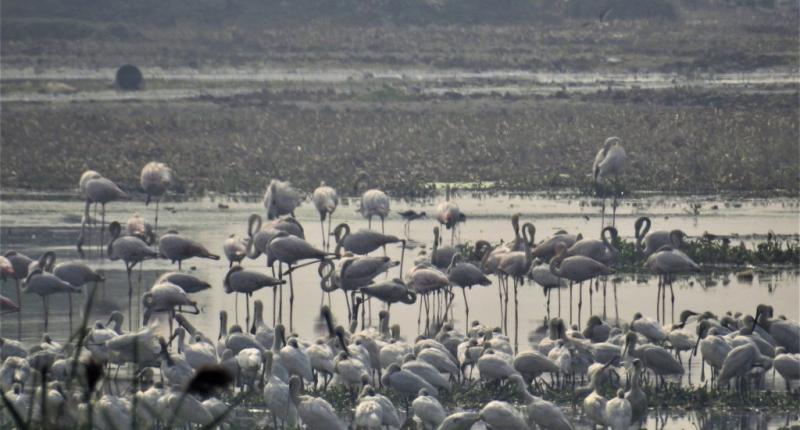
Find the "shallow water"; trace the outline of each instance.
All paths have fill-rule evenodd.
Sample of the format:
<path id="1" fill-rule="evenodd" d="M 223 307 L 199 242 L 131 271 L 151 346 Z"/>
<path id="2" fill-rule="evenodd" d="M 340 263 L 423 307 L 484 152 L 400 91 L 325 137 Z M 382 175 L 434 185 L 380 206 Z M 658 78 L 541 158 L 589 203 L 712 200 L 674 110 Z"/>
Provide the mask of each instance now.
<path id="1" fill-rule="evenodd" d="M 711 196 L 686 198 L 654 196 L 623 201 L 615 220 L 623 238 L 633 237 L 633 223 L 639 215 L 651 216 L 654 229 L 681 228 L 693 237 L 708 232 L 721 235 L 739 235 L 732 243 L 762 241 L 767 232 L 789 236 L 800 234 L 797 198 L 734 199 Z M 560 229 L 596 236 L 601 224 L 596 200 L 568 195 L 552 196 L 464 194 L 454 199 L 469 218 L 459 231 L 461 241 L 510 239 L 512 235 L 509 220 L 511 213 L 521 212 L 523 221 L 534 222 L 538 241 Z M 800 320 L 800 274 L 796 268 L 757 273 L 752 281 L 739 280 L 733 273 L 705 273 L 675 281 L 675 315 L 688 308 L 698 311 L 753 313 L 758 302 L 772 304 L 777 314 Z M 74 245 L 79 229 L 78 220 L 83 204 L 76 200 L 11 200 L 6 197 L 0 206 L 0 243 L 4 252 L 13 248 L 36 258 L 47 249 L 54 249 L 61 261 L 77 258 Z M 176 229 L 222 255 L 222 243 L 229 234 L 246 235 L 246 220 L 251 213 L 264 214 L 260 202 L 204 199 L 184 202 L 163 202 L 159 216 L 159 230 Z M 212 289 L 193 295 L 203 314 L 186 316 L 198 328 L 213 338 L 218 331 L 218 312 L 225 309 L 236 322 L 235 297 L 224 293 L 222 282 L 229 266 L 223 255 L 223 261 L 187 260 L 182 268 L 211 283 Z M 629 321 L 636 311 L 655 318 L 656 277 L 622 275 L 615 282 L 609 281 L 605 312 L 609 319 L 617 318 L 612 285 L 616 284 L 620 320 Z M 295 273 L 294 331 L 304 338 L 314 338 L 321 296 L 315 264 Z M 97 251 L 89 252 L 91 266 L 102 269 L 108 279 L 97 294 L 98 303 L 88 321 L 105 318 L 112 309 L 122 309 L 127 318 L 127 287 L 123 262 L 97 259 Z M 530 282 L 519 289 L 519 349 L 529 349 L 528 335 L 541 325 L 546 312 L 543 290 Z M 500 323 L 497 286 L 469 290 L 470 318 L 493 326 Z M 43 308 L 39 297 L 22 294 L 22 338 L 30 343 L 39 340 L 43 329 Z M 64 340 L 70 331 L 66 296 L 50 298 L 49 331 L 57 340 Z M 124 222 L 135 211 L 152 220 L 153 210 L 138 201 L 109 203 L 105 219 Z M 418 305 L 399 305 L 392 306 L 391 321 L 400 324 L 404 337 L 416 337 Z M 748 414 L 743 418 L 724 414 L 718 418 L 742 428 L 778 428 L 787 418 Z M 316 245 L 322 243 L 318 217 L 309 201 L 295 212 L 305 228 L 306 239 Z M 355 213 L 356 201 L 341 206 L 334 215 L 334 224 L 347 221 L 354 228 L 366 228 L 368 222 Z M 163 260 L 146 262 L 142 271 L 142 288 L 148 288 L 160 273 L 178 268 Z M 705 427 L 691 414 L 670 415 L 666 427 L 731 428 L 725 423 Z M 434 219 L 412 222 L 410 237 L 416 241 L 431 243 Z M 604 314 L 602 288 L 594 295 L 592 311 L 589 306 L 588 286 L 584 285 L 582 324 L 591 313 Z M 410 202 L 392 201 L 394 212 L 410 207 L 433 214 L 436 200 Z M 17 314 L 0 317 L 0 335 L 15 338 L 17 334 Z M 331 296 L 333 312 L 340 322 L 347 319 L 343 295 L 337 291 Z M 457 329 L 464 328 L 464 309 L 460 291 L 456 291 L 453 313 Z M 393 213 L 384 223 L 387 233 L 403 235 L 403 221 Z M 263 289 L 253 296 L 265 303 L 265 320 L 272 321 L 272 293 Z M 699 359 L 694 359 L 683 383 L 700 384 Z M 569 289 L 562 289 L 561 316 L 569 320 Z M 406 271 L 425 246 L 405 250 Z M 774 390 L 786 390 L 782 379 L 769 377 L 766 384 Z M 5 281 L 2 294 L 16 300 L 13 281 Z M 264 268 L 264 256 L 257 260 L 245 260 L 246 268 Z M 689 202 L 703 203 L 698 217 L 688 213 Z M 509 303 L 509 335 L 513 338 L 513 296 Z M 400 259 L 400 246 L 389 246 L 386 253 L 394 259 Z M 574 287 L 573 322 L 577 323 L 578 286 Z M 244 297 L 239 299 L 238 324 L 244 324 Z M 557 292 L 552 292 L 551 315 L 558 315 Z M 288 323 L 288 287 L 284 291 L 284 323 Z M 74 299 L 74 324 L 78 324 L 80 297 Z M 376 319 L 380 304 L 372 304 L 372 316 Z M 648 428 L 662 428 L 652 416 Z M 217 209 L 220 202 L 231 206 L 228 210 Z M 670 306 L 667 302 L 667 319 L 670 323 Z M 163 316 L 160 329 L 166 331 Z M 389 276 L 398 276 L 397 268 Z M 379 220 L 372 227 L 380 228 Z"/>

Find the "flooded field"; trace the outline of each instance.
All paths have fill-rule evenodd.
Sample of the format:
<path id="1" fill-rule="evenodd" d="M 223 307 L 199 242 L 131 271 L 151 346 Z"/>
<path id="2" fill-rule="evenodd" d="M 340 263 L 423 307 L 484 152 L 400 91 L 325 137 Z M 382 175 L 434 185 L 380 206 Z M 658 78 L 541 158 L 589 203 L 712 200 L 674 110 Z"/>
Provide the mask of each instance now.
<path id="1" fill-rule="evenodd" d="M 681 228 L 692 238 L 708 233 L 730 236 L 734 245 L 743 242 L 748 246 L 764 241 L 768 232 L 785 240 L 795 240 L 800 232 L 797 198 L 666 197 L 655 195 L 623 201 L 617 213 L 616 225 L 623 239 L 633 240 L 635 219 L 645 214 L 651 218 L 655 229 Z M 594 238 L 600 229 L 599 201 L 575 195 L 545 195 L 464 193 L 454 199 L 468 218 L 458 235 L 465 244 L 485 239 L 494 243 L 513 238 L 509 218 L 514 212 L 536 226 L 536 243 L 560 229 Z M 757 303 L 774 305 L 775 313 L 793 320 L 800 319 L 800 272 L 796 266 L 788 268 L 757 267 L 752 277 L 736 275 L 746 268 L 729 269 L 705 267 L 702 273 L 675 281 L 675 318 L 683 310 L 754 314 Z M 49 250 L 55 251 L 60 262 L 77 258 L 74 244 L 78 234 L 82 203 L 75 200 L 55 200 L 44 195 L 42 200 L 20 200 L 11 195 L 2 200 L 0 238 L 3 252 L 13 249 L 35 257 Z M 213 252 L 222 254 L 222 243 L 231 233 L 246 237 L 248 215 L 265 212 L 259 201 L 208 199 L 162 203 L 159 224 L 160 234 L 171 228 L 202 243 Z M 637 311 L 656 318 L 656 278 L 645 271 L 638 273 L 619 273 L 609 278 L 606 298 L 601 287 L 590 302 L 585 284 L 581 328 L 590 314 L 605 315 L 611 321 L 629 322 Z M 245 324 L 244 298 L 239 298 L 237 313 L 235 295 L 225 294 L 222 284 L 229 265 L 224 258 L 219 261 L 188 259 L 182 269 L 210 283 L 212 288 L 192 296 L 200 305 L 201 315 L 186 315 L 197 328 L 214 339 L 219 331 L 218 314 L 224 309 L 231 317 L 231 323 Z M 741 416 L 709 412 L 711 416 L 670 412 L 658 419 L 652 413 L 647 428 L 670 428 L 674 425 L 703 428 L 778 428 L 798 418 L 750 413 Z M 303 339 L 313 339 L 320 334 L 319 308 L 322 297 L 316 265 L 296 271 L 293 330 Z M 90 266 L 102 271 L 107 279 L 97 294 L 98 302 L 89 321 L 106 317 L 112 309 L 122 310 L 127 319 L 127 287 L 123 262 L 101 258 L 96 248 L 87 247 Z M 519 291 L 519 334 L 513 331 L 513 311 L 511 315 L 509 338 L 519 337 L 520 350 L 528 350 L 546 334 L 540 328 L 547 313 L 543 289 L 529 280 Z M 489 287 L 476 287 L 469 291 L 470 318 L 491 326 L 500 326 L 497 282 Z M 435 219 L 411 222 L 404 272 L 429 251 Z M 43 327 L 42 301 L 36 296 L 22 295 L 22 339 L 32 344 L 41 338 Z M 49 300 L 50 335 L 63 340 L 71 333 L 66 296 L 56 295 Z M 400 325 L 403 337 L 413 339 L 420 331 L 417 306 L 397 304 L 391 308 L 391 321 Z M 149 287 L 158 275 L 178 268 L 167 261 L 146 261 L 142 270 L 133 272 L 138 295 Z M 318 215 L 308 201 L 295 212 L 310 244 L 322 244 Z M 106 221 L 125 221 L 135 211 L 152 220 L 152 209 L 146 209 L 142 202 L 115 202 L 107 206 Z M 333 223 L 347 222 L 355 229 L 367 227 L 367 221 L 355 212 L 357 200 L 336 210 Z M 569 290 L 563 287 L 559 306 L 557 293 L 552 291 L 551 316 L 560 316 L 569 322 Z M 436 201 L 394 201 L 391 208 L 396 212 L 409 208 L 434 214 Z M 337 291 L 330 296 L 331 308 L 339 322 L 346 323 L 347 316 L 343 295 Z M 17 336 L 17 315 L 2 315 L 0 335 L 12 338 Z M 464 304 L 458 291 L 452 309 L 456 329 L 464 330 Z M 682 378 L 685 384 L 701 385 L 699 356 Z M 386 233 L 403 236 L 404 221 L 394 214 L 385 221 Z M 272 322 L 272 292 L 263 289 L 252 296 L 265 302 L 265 320 Z M 780 377 L 767 377 L 768 389 L 782 392 L 786 387 Z M 577 285 L 573 292 L 572 323 L 578 325 Z M 16 298 L 13 281 L 3 283 L 3 296 Z M 257 260 L 245 259 L 245 268 L 264 268 L 264 256 Z M 400 260 L 401 247 L 392 245 L 385 251 L 394 260 Z M 382 305 L 375 301 L 369 310 L 374 324 Z M 161 334 L 167 334 L 166 313 L 158 318 Z M 284 323 L 288 324 L 288 293 L 284 291 Z M 80 297 L 74 303 L 74 324 L 78 324 Z M 398 269 L 393 269 L 387 277 L 399 277 Z M 700 203 L 697 215 L 688 208 Z M 673 322 L 667 303 L 667 324 Z M 444 234 L 445 244 L 450 240 L 449 232 Z"/>

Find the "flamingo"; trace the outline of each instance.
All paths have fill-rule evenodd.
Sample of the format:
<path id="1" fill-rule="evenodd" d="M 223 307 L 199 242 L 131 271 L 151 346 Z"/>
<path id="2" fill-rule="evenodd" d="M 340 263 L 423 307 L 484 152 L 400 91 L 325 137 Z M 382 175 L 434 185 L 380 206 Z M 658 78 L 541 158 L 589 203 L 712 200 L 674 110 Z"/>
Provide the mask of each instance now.
<path id="1" fill-rule="evenodd" d="M 566 256 L 580 255 L 591 258 L 609 267 L 614 265 L 618 259 L 619 251 L 614 245 L 618 238 L 618 234 L 617 229 L 611 226 L 606 226 L 601 232 L 601 240 L 586 238 L 579 240 L 567 249 Z M 593 312 L 593 304 L 592 300 L 594 290 L 590 284 L 589 288 L 590 306 L 590 313 Z M 604 281 L 603 300 L 604 318 L 606 307 L 606 290 Z"/>
<path id="2" fill-rule="evenodd" d="M 421 322 L 421 312 L 424 301 L 426 311 L 426 332 L 430 326 L 429 304 L 429 294 L 439 292 L 449 285 L 449 280 L 445 274 L 435 269 L 422 266 L 416 266 L 408 276 L 407 281 L 407 285 L 420 296 L 424 299 L 420 301 L 418 320 L 418 326 Z"/>
<path id="3" fill-rule="evenodd" d="M 267 187 L 263 200 L 263 204 L 267 213 L 267 219 L 272 220 L 284 215 L 290 214 L 294 217 L 294 210 L 299 206 L 302 201 L 302 197 L 300 193 L 292 187 L 288 181 L 282 181 L 273 179 Z"/>
<path id="4" fill-rule="evenodd" d="M 175 316 L 176 308 L 182 312 L 182 306 L 189 306 L 194 309 L 193 314 L 199 314 L 200 312 L 195 301 L 191 300 L 183 289 L 176 285 L 170 282 L 161 282 L 154 285 L 150 290 L 143 294 L 142 299 L 145 310 L 143 318 L 143 324 L 147 326 L 153 312 L 167 312 L 170 314 L 169 321 L 169 333 L 173 333 L 173 320 Z"/>
<path id="5" fill-rule="evenodd" d="M 477 266 L 467 262 L 462 261 L 464 257 L 460 254 L 455 254 L 453 258 L 447 273 L 450 284 L 461 288 L 465 306 L 465 330 L 468 329 L 469 319 L 469 307 L 466 294 L 466 289 L 471 288 L 476 285 L 486 286 L 490 286 L 492 283 Z"/>
<path id="6" fill-rule="evenodd" d="M 96 289 L 98 282 L 105 282 L 103 275 L 93 270 L 87 265 L 81 262 L 76 262 L 62 262 L 54 266 L 53 271 L 54 275 L 64 281 L 76 287 L 82 287 L 88 283 L 93 282 Z M 69 307 L 70 331 L 72 331 L 72 296 L 69 294 Z"/>
<path id="7" fill-rule="evenodd" d="M 107 248 L 107 252 L 110 260 L 122 260 L 125 264 L 129 290 L 128 294 L 129 302 L 129 330 L 132 330 L 132 305 L 133 287 L 131 281 L 131 274 L 133 269 L 136 264 L 141 264 L 144 260 L 155 258 L 159 255 L 154 251 L 143 241 L 139 238 L 132 236 L 128 236 L 120 237 L 121 229 L 121 225 L 115 221 L 109 225 L 111 240 Z"/>
<path id="8" fill-rule="evenodd" d="M 96 171 L 92 170 L 86 170 L 81 176 L 79 180 L 79 189 L 81 196 L 88 200 L 88 196 L 86 194 L 86 185 L 90 180 L 95 179 L 102 178 L 102 175 Z M 84 223 L 92 224 L 96 227 L 97 208 L 97 204 L 98 203 L 94 202 L 94 217 L 90 218 L 88 210 L 87 209 L 82 217 L 82 232 Z"/>
<path id="9" fill-rule="evenodd" d="M 243 239 L 232 233 L 225 241 L 223 245 L 223 250 L 225 255 L 229 262 L 229 268 L 231 268 L 234 263 L 241 264 L 241 262 L 247 255 L 247 242 Z"/>
<path id="10" fill-rule="evenodd" d="M 466 216 L 455 203 L 447 201 L 439 203 L 436 209 L 436 218 L 440 225 L 446 226 L 446 229 L 451 230 L 451 245 L 453 244 L 455 231 L 458 224 L 461 223 L 466 222 Z"/>
<path id="11" fill-rule="evenodd" d="M 147 196 L 145 203 L 146 207 L 154 199 L 156 203 L 153 234 L 157 236 L 158 218 L 158 214 L 159 204 L 161 199 L 171 185 L 173 180 L 172 170 L 165 164 L 153 161 L 146 164 L 143 168 L 140 175 L 140 184 Z"/>
<path id="12" fill-rule="evenodd" d="M 518 288 L 521 283 L 524 283 L 524 276 L 530 272 L 533 260 L 532 251 L 530 246 L 525 246 L 523 251 L 515 251 L 504 254 L 500 259 L 498 270 L 502 273 L 513 278 L 514 282 L 515 325 L 515 353 L 518 349 L 518 333 L 519 329 L 518 306 Z M 533 242 L 533 236 L 530 236 L 530 242 Z M 533 232 L 535 236 L 535 228 Z"/>
<path id="13" fill-rule="evenodd" d="M 33 260 L 26 255 L 13 250 L 5 253 L 2 262 L 2 276 L 4 280 L 8 275 L 14 279 L 17 295 L 17 305 L 22 308 L 20 281 L 26 279 L 28 274 L 28 269 Z M 17 312 L 17 316 L 18 340 L 21 340 L 21 312 Z"/>
<path id="14" fill-rule="evenodd" d="M 48 328 L 48 318 L 49 312 L 48 299 L 50 295 L 62 293 L 72 294 L 81 292 L 80 288 L 76 287 L 65 281 L 50 273 L 44 272 L 40 269 L 36 269 L 30 272 L 25 280 L 24 291 L 27 294 L 36 294 L 40 296 L 42 300 L 44 311 L 44 331 L 46 332 Z"/>
<path id="15" fill-rule="evenodd" d="M 20 308 L 18 304 L 15 303 L 10 299 L 4 296 L 0 295 L 0 314 L 3 314 L 15 312 L 19 312 Z"/>
<path id="16" fill-rule="evenodd" d="M 570 282 L 570 324 L 572 317 L 572 302 L 571 298 L 572 294 L 572 284 L 576 282 L 579 283 L 578 324 L 580 327 L 582 300 L 582 283 L 598 276 L 613 274 L 614 270 L 591 258 L 579 255 L 567 257 L 566 254 L 567 247 L 563 242 L 559 242 L 556 246 L 556 254 L 550 261 L 550 271 L 555 275 L 559 277 L 568 279 Z"/>
<path id="17" fill-rule="evenodd" d="M 358 289 L 370 298 L 375 297 L 388 305 L 389 311 L 393 303 L 400 302 L 406 304 L 415 304 L 417 296 L 415 292 L 409 289 L 401 279 L 395 278 L 366 286 Z"/>
<path id="18" fill-rule="evenodd" d="M 314 190 L 312 198 L 313 203 L 320 215 L 320 221 L 322 236 L 323 246 L 326 250 L 329 249 L 330 241 L 326 241 L 326 237 L 330 235 L 331 229 L 332 216 L 338 205 L 338 197 L 336 191 L 331 187 L 326 185 L 324 181 L 322 181 L 319 187 Z M 324 224 L 327 216 L 328 220 L 328 234 L 325 233 Z"/>
<path id="19" fill-rule="evenodd" d="M 348 312 L 348 320 L 354 320 L 348 292 L 354 293 L 360 288 L 370 285 L 374 278 L 400 263 L 390 261 L 390 257 L 376 257 L 362 256 L 356 257 L 347 254 L 339 260 L 338 269 L 331 260 L 323 260 L 317 270 L 321 280 L 320 286 L 323 292 L 329 293 L 337 289 L 341 289 L 345 296 Z"/>
<path id="20" fill-rule="evenodd" d="M 167 272 L 158 277 L 155 283 L 166 282 L 170 282 L 180 287 L 188 294 L 192 294 L 212 288 L 210 284 L 190 274 L 179 272 Z"/>
<path id="21" fill-rule="evenodd" d="M 91 203 L 100 203 L 102 212 L 101 219 L 100 244 L 103 245 L 104 241 L 105 219 L 105 208 L 107 203 L 118 200 L 125 199 L 129 199 L 129 195 L 121 189 L 113 182 L 108 179 L 101 177 L 90 179 L 85 183 L 85 188 L 86 200 L 84 212 L 84 219 L 82 223 L 81 230 L 77 243 L 77 250 L 82 258 L 84 254 L 82 249 L 85 225 L 88 221 L 89 217 L 89 207 Z"/>
<path id="22" fill-rule="evenodd" d="M 341 249 L 359 255 L 366 255 L 388 244 L 395 243 L 402 243 L 400 266 L 400 272 L 402 272 L 406 241 L 395 236 L 362 229 L 352 233 L 348 224 L 343 223 L 334 228 L 333 234 L 336 242 L 335 255 L 341 255 Z"/>
<path id="23" fill-rule="evenodd" d="M 302 238 L 281 231 L 268 243 L 269 257 L 268 265 L 272 266 L 275 260 L 279 262 L 279 280 L 283 278 L 282 264 L 286 264 L 288 268 L 287 272 L 289 276 L 290 296 L 289 300 L 290 308 L 290 331 L 293 330 L 293 313 L 294 293 L 292 272 L 297 268 L 302 266 L 293 267 L 300 261 L 305 260 L 311 260 L 320 261 L 334 254 L 332 254 L 316 248 Z M 282 285 L 280 285 L 279 305 L 278 312 L 280 321 L 282 322 Z"/>
<path id="24" fill-rule="evenodd" d="M 665 230 L 660 230 L 649 233 L 651 226 L 651 220 L 647 217 L 640 217 L 635 222 L 635 248 L 637 253 L 645 257 L 649 256 L 657 251 L 665 245 L 670 245 L 679 250 L 683 245 L 683 239 L 687 236 L 681 229 Z"/>
<path id="25" fill-rule="evenodd" d="M 170 230 L 160 238 L 158 246 L 160 255 L 174 263 L 178 262 L 178 270 L 181 270 L 181 264 L 183 260 L 189 259 L 194 257 L 203 258 L 214 260 L 220 260 L 219 256 L 210 252 L 207 248 L 198 242 L 180 235 L 175 230 Z"/>
<path id="26" fill-rule="evenodd" d="M 624 167 L 627 156 L 625 151 L 621 144 L 621 138 L 614 136 L 606 139 L 603 145 L 596 155 L 592 169 L 595 188 L 599 190 L 599 183 L 605 179 L 613 176 L 612 190 L 614 194 L 613 207 L 612 226 L 614 226 L 617 203 L 618 187 L 619 176 Z M 605 205 L 605 192 L 603 192 L 602 224 L 604 227 Z"/>
<path id="27" fill-rule="evenodd" d="M 135 213 L 127 220 L 126 227 L 127 235 L 137 237 L 143 240 L 149 245 L 155 244 L 156 237 L 152 225 L 145 221 L 143 217 L 137 213 Z"/>
<path id="28" fill-rule="evenodd" d="M 666 284 L 669 284 L 671 293 L 672 311 L 672 318 L 674 323 L 674 306 L 675 300 L 674 291 L 672 287 L 672 276 L 680 273 L 701 272 L 700 268 L 694 261 L 681 251 L 676 249 L 669 245 L 664 245 L 656 252 L 650 255 L 643 265 L 659 276 L 658 290 L 657 295 L 661 291 L 661 299 L 662 305 L 661 320 L 665 322 L 665 294 Z"/>
<path id="29" fill-rule="evenodd" d="M 368 219 L 368 228 L 371 229 L 371 221 L 373 216 L 378 216 L 381 220 L 381 227 L 382 233 L 385 233 L 384 222 L 390 211 L 390 201 L 388 196 L 383 191 L 376 189 L 370 189 L 363 193 L 358 211 L 363 216 Z"/>
<path id="30" fill-rule="evenodd" d="M 254 270 L 245 269 L 241 266 L 233 266 L 227 273 L 223 282 L 226 293 L 241 293 L 245 294 L 246 300 L 246 309 L 247 313 L 246 320 L 246 325 L 249 326 L 250 314 L 249 299 L 255 291 L 264 288 L 273 288 L 273 325 L 275 322 L 275 312 L 277 288 L 286 282 Z M 238 321 L 238 306 L 237 308 L 237 323 Z"/>

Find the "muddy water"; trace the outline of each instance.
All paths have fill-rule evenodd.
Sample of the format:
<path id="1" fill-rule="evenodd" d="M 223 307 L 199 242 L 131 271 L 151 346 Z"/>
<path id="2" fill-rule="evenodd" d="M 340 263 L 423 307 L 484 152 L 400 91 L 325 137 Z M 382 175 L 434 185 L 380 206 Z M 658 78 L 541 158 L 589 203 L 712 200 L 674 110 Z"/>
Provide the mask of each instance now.
<path id="1" fill-rule="evenodd" d="M 196 69 L 184 68 L 165 69 L 157 68 L 144 68 L 143 73 L 146 81 L 155 80 L 167 82 L 229 82 L 225 89 L 160 89 L 139 91 L 134 93 L 109 90 L 56 94 L 32 92 L 16 92 L 0 96 L 0 102 L 151 100 L 173 100 L 197 97 L 202 95 L 229 96 L 261 91 L 242 83 L 307 83 L 336 85 L 362 82 L 405 83 L 424 93 L 441 95 L 450 91 L 467 95 L 497 93 L 524 94 L 548 94 L 568 89 L 574 92 L 590 92 L 607 89 L 659 89 L 681 86 L 752 91 L 777 91 L 764 85 L 794 86 L 800 83 L 800 79 L 794 71 L 766 71 L 739 73 L 699 74 L 690 76 L 665 73 L 539 72 L 524 70 L 496 70 L 474 71 L 455 69 L 431 69 L 409 68 L 392 69 L 372 68 L 330 68 L 326 69 L 304 68 L 279 68 L 254 66 L 238 68 L 221 67 Z M 37 68 L 3 68 L 2 81 L 39 80 L 68 82 L 78 80 L 99 80 L 112 82 L 116 69 Z"/>
<path id="2" fill-rule="evenodd" d="M 716 197 L 670 198 L 656 196 L 622 202 L 615 222 L 625 238 L 633 237 L 633 223 L 638 216 L 650 215 L 655 229 L 681 228 L 693 237 L 708 231 L 715 234 L 739 236 L 733 242 L 762 240 L 767 231 L 785 237 L 799 234 L 798 199 L 728 199 Z M 511 239 L 510 214 L 517 212 L 536 225 L 537 241 L 560 229 L 595 237 L 601 228 L 598 202 L 575 196 L 463 195 L 455 199 L 469 219 L 460 229 L 460 241 Z M 698 311 L 753 313 L 758 302 L 772 304 L 777 314 L 800 320 L 800 275 L 797 269 L 758 272 L 752 280 L 738 279 L 735 274 L 705 273 L 675 281 L 675 315 L 688 308 Z M 78 201 L 28 201 L 5 199 L 0 206 L 0 242 L 3 252 L 14 249 L 35 257 L 52 248 L 62 261 L 77 258 L 74 246 L 82 204 Z M 246 235 L 246 218 L 252 213 L 265 213 L 259 202 L 224 201 L 230 209 L 218 209 L 218 201 L 206 200 L 162 203 L 158 229 L 176 229 L 222 255 L 222 242 L 231 234 Z M 602 287 L 593 297 L 591 309 L 586 284 L 583 288 L 582 323 L 592 313 L 620 319 L 628 322 L 636 311 L 655 318 L 656 278 L 645 275 L 620 275 L 615 282 L 608 281 L 604 308 Z M 191 260 L 184 262 L 183 269 L 213 284 L 211 289 L 194 295 L 202 311 L 201 315 L 186 315 L 195 326 L 213 338 L 218 331 L 218 313 L 225 309 L 234 321 L 244 325 L 244 298 L 239 299 L 238 321 L 234 296 L 225 294 L 221 284 L 229 265 L 223 261 Z M 295 272 L 294 331 L 304 338 L 314 338 L 321 297 L 316 265 Z M 99 259 L 97 250 L 89 253 L 89 264 L 103 271 L 108 279 L 98 292 L 99 301 L 88 321 L 105 318 L 112 309 L 121 309 L 128 317 L 127 286 L 123 262 Z M 519 349 L 530 349 L 528 338 L 538 339 L 536 332 L 547 312 L 542 289 L 530 282 L 519 289 Z M 469 290 L 470 318 L 492 326 L 501 324 L 497 285 Z M 43 329 L 43 307 L 38 296 L 22 295 L 22 338 L 30 343 L 39 339 Z M 405 270 L 427 250 L 435 220 L 413 221 L 410 232 L 412 247 L 405 252 Z M 70 327 L 66 297 L 55 296 L 50 300 L 49 333 L 61 341 L 67 337 Z M 399 323 L 406 338 L 418 335 L 418 306 L 394 305 L 391 314 L 392 323 Z M 105 219 L 124 222 L 135 211 L 152 220 L 152 207 L 146 209 L 142 202 L 109 203 Z M 315 244 L 322 243 L 318 215 L 308 201 L 296 213 L 305 228 L 306 239 Z M 146 262 L 141 273 L 141 290 L 148 288 L 160 273 L 178 268 L 163 260 Z M 354 203 L 340 206 L 334 216 L 334 224 L 347 221 L 353 228 L 366 228 L 367 222 L 357 214 Z M 741 420 L 760 428 L 778 428 L 786 418 L 747 414 Z M 394 212 L 409 208 L 434 213 L 435 201 L 392 202 Z M 0 319 L 0 334 L 5 337 L 17 337 L 17 315 L 7 314 Z M 331 298 L 332 309 L 339 322 L 347 319 L 343 295 L 336 291 Z M 452 310 L 457 329 L 464 328 L 464 308 L 459 290 Z M 403 235 L 403 221 L 393 214 L 385 222 L 386 233 Z M 272 322 L 272 292 L 260 291 L 253 296 L 265 302 L 265 319 Z M 699 360 L 693 360 L 683 382 L 700 384 Z M 569 289 L 561 289 L 561 317 L 569 320 Z M 667 417 L 692 428 L 697 416 Z M 13 281 L 3 283 L 3 295 L 16 299 Z M 264 257 L 258 260 L 245 260 L 245 267 L 264 270 Z M 766 378 L 771 389 L 785 390 L 782 379 Z M 689 201 L 703 203 L 697 217 L 688 212 Z M 578 323 L 577 299 L 579 288 L 574 287 L 573 322 Z M 558 293 L 552 292 L 551 315 L 558 315 Z M 387 247 L 388 256 L 400 260 L 400 246 Z M 509 312 L 510 336 L 514 339 L 513 296 Z M 284 323 L 288 324 L 288 287 L 284 292 Z M 80 297 L 75 297 L 73 326 L 78 322 Z M 376 318 L 381 305 L 372 303 L 372 316 Z M 165 318 L 161 316 L 159 329 L 166 331 Z M 133 282 L 139 289 L 137 270 Z M 717 419 L 734 420 L 728 414 Z M 659 427 L 651 416 L 651 428 Z M 667 301 L 667 323 L 671 320 Z M 399 276 L 397 268 L 389 276 Z M 712 428 L 731 428 L 725 425 Z"/>

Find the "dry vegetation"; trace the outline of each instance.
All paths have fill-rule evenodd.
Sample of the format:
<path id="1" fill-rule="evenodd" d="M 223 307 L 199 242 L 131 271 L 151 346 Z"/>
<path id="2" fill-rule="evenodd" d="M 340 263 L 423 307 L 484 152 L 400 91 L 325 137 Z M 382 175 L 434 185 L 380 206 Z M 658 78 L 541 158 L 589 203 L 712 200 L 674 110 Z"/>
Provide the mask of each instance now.
<path id="1" fill-rule="evenodd" d="M 94 168 L 133 189 L 140 167 L 153 158 L 174 166 L 187 192 L 220 191 L 261 191 L 271 177 L 283 177 L 310 191 L 321 179 L 346 191 L 359 170 L 369 172 L 376 184 L 399 194 L 422 193 L 429 181 L 497 181 L 510 188 L 527 190 L 560 187 L 589 188 L 589 170 L 595 151 L 606 136 L 621 135 L 631 158 L 624 181 L 626 189 L 649 189 L 667 191 L 798 190 L 798 94 L 712 97 L 684 89 L 661 92 L 603 93 L 565 99 L 560 97 L 513 99 L 497 97 L 469 98 L 447 101 L 418 99 L 367 101 L 344 98 L 315 101 L 289 101 L 267 92 L 253 96 L 173 102 L 38 104 L 10 104 L 4 107 L 2 122 L 3 157 L 0 163 L 2 186 L 47 189 L 74 188 L 83 169 Z M 703 105 L 684 100 L 707 100 Z"/>

